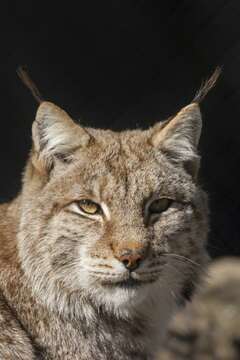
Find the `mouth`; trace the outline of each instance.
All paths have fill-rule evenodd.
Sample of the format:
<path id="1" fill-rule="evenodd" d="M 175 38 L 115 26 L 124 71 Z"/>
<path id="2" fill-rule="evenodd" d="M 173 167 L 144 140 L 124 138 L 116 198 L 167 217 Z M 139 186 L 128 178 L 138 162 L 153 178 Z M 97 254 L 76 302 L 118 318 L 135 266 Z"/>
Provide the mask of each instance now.
<path id="1" fill-rule="evenodd" d="M 126 279 L 109 283 L 110 282 L 106 283 L 105 281 L 104 285 L 110 288 L 114 288 L 129 289 L 136 289 L 144 285 L 144 282 L 133 278 L 131 276 Z"/>
<path id="2" fill-rule="evenodd" d="M 128 278 L 128 279 L 115 283 L 114 286 L 116 286 L 120 288 L 129 289 L 133 289 L 134 287 L 134 289 L 139 287 L 144 284 L 141 281 L 134 279 L 131 277 Z"/>

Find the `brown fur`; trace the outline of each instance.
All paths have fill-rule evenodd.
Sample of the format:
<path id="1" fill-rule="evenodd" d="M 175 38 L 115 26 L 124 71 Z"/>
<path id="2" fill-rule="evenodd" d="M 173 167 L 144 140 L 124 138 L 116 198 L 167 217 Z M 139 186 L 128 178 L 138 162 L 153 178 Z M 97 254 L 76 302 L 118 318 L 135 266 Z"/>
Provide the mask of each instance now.
<path id="1" fill-rule="evenodd" d="M 0 327 L 0 358 L 11 359 L 98 360 L 115 359 L 119 360 L 152 359 L 165 332 L 169 318 L 183 298 L 186 284 L 197 284 L 207 257 L 205 247 L 208 229 L 206 196 L 197 183 L 198 160 L 197 147 L 201 129 L 201 117 L 197 104 L 192 104 L 182 110 L 169 122 L 158 124 L 146 131 L 136 130 L 119 133 L 108 130 L 84 129 L 73 122 L 65 112 L 52 104 L 44 102 L 40 106 L 33 127 L 33 147 L 24 174 L 22 191 L 14 201 L 0 206 L 0 289 L 2 293 L 0 300 L 0 316 L 9 324 L 7 328 Z M 125 284 L 130 275 L 123 265 L 122 256 L 125 251 L 141 254 L 141 265 L 131 273 L 131 279 L 139 282 L 139 287 Z M 86 216 L 80 212 L 77 204 L 80 199 L 90 199 L 102 206 L 102 215 Z M 162 197 L 171 198 L 171 206 L 158 216 L 147 213 L 150 202 Z"/>

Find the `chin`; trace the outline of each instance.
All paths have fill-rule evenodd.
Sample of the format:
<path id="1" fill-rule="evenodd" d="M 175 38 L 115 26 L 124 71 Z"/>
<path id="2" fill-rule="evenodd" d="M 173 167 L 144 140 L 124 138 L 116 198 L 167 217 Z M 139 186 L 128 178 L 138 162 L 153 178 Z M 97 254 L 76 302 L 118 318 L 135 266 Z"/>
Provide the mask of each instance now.
<path id="1" fill-rule="evenodd" d="M 116 314 L 120 316 L 128 316 L 139 309 L 149 298 L 151 289 L 154 287 L 152 283 L 140 283 L 132 281 L 126 281 L 122 282 L 102 285 L 95 293 L 95 299 L 96 303 L 102 306 L 103 305 L 108 311 L 111 310 Z"/>
<path id="2" fill-rule="evenodd" d="M 159 291 L 159 278 L 149 279 L 149 281 L 142 281 L 132 274 L 132 277 L 121 277 L 112 281 L 101 280 L 91 276 L 86 272 L 81 278 L 81 287 L 86 296 L 90 298 L 93 304 L 97 307 L 104 307 L 108 312 L 113 313 L 118 316 L 123 316 L 127 317 L 135 312 L 137 312 L 143 308 L 146 310 L 145 305 L 155 299 L 156 299 L 156 295 Z"/>

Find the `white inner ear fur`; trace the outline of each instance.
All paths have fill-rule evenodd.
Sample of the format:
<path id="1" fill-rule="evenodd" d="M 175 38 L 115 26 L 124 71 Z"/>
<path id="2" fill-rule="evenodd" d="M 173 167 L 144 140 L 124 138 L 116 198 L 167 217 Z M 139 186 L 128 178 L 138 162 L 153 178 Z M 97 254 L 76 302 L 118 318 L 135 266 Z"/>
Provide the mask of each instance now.
<path id="1" fill-rule="evenodd" d="M 162 128 L 154 133 L 151 140 L 153 146 L 161 149 L 170 153 L 175 161 L 188 161 L 198 159 L 197 148 L 201 132 L 202 123 L 200 110 L 198 104 L 193 103 L 185 107 L 171 120 Z"/>
<path id="2" fill-rule="evenodd" d="M 56 154 L 62 154 L 70 152 L 71 150 L 80 146 L 84 146 L 88 143 L 90 136 L 85 130 L 78 125 L 74 123 L 67 113 L 55 105 L 49 102 L 43 102 L 39 107 L 37 112 L 36 119 L 33 124 L 32 132 L 34 145 L 35 150 L 40 153 L 40 156 L 45 158 L 45 160 L 50 160 L 51 157 Z"/>

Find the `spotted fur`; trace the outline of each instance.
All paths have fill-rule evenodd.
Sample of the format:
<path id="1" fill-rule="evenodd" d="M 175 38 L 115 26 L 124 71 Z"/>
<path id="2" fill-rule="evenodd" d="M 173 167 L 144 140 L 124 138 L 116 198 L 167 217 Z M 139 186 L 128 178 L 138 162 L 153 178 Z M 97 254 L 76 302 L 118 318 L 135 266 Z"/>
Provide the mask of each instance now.
<path id="1" fill-rule="evenodd" d="M 44 101 L 40 106 L 33 127 L 33 147 L 24 173 L 22 191 L 15 200 L 0 207 L 0 287 L 2 294 L 0 301 L 0 316 L 10 325 L 6 328 L 0 327 L 0 357 L 5 359 L 86 360 L 148 360 L 154 358 L 171 316 L 183 299 L 187 287 L 192 289 L 198 282 L 208 257 L 205 248 L 208 229 L 208 209 L 206 196 L 197 183 L 199 159 L 197 148 L 201 127 L 201 117 L 198 105 L 194 103 L 186 107 L 170 120 L 160 123 L 145 131 L 137 130 L 118 132 L 89 128 L 85 129 L 75 122 L 62 110 L 50 103 Z M 131 273 L 131 280 L 139 285 L 125 285 L 130 273 L 119 259 L 124 250 L 144 252 L 145 257 L 138 268 Z M 76 210 L 79 199 L 90 199 L 102 205 L 102 214 L 94 216 L 84 216 Z M 162 197 L 172 199 L 168 209 L 154 218 L 146 215 L 147 203 Z M 3 339 L 9 335 L 16 346 L 6 346 Z"/>

